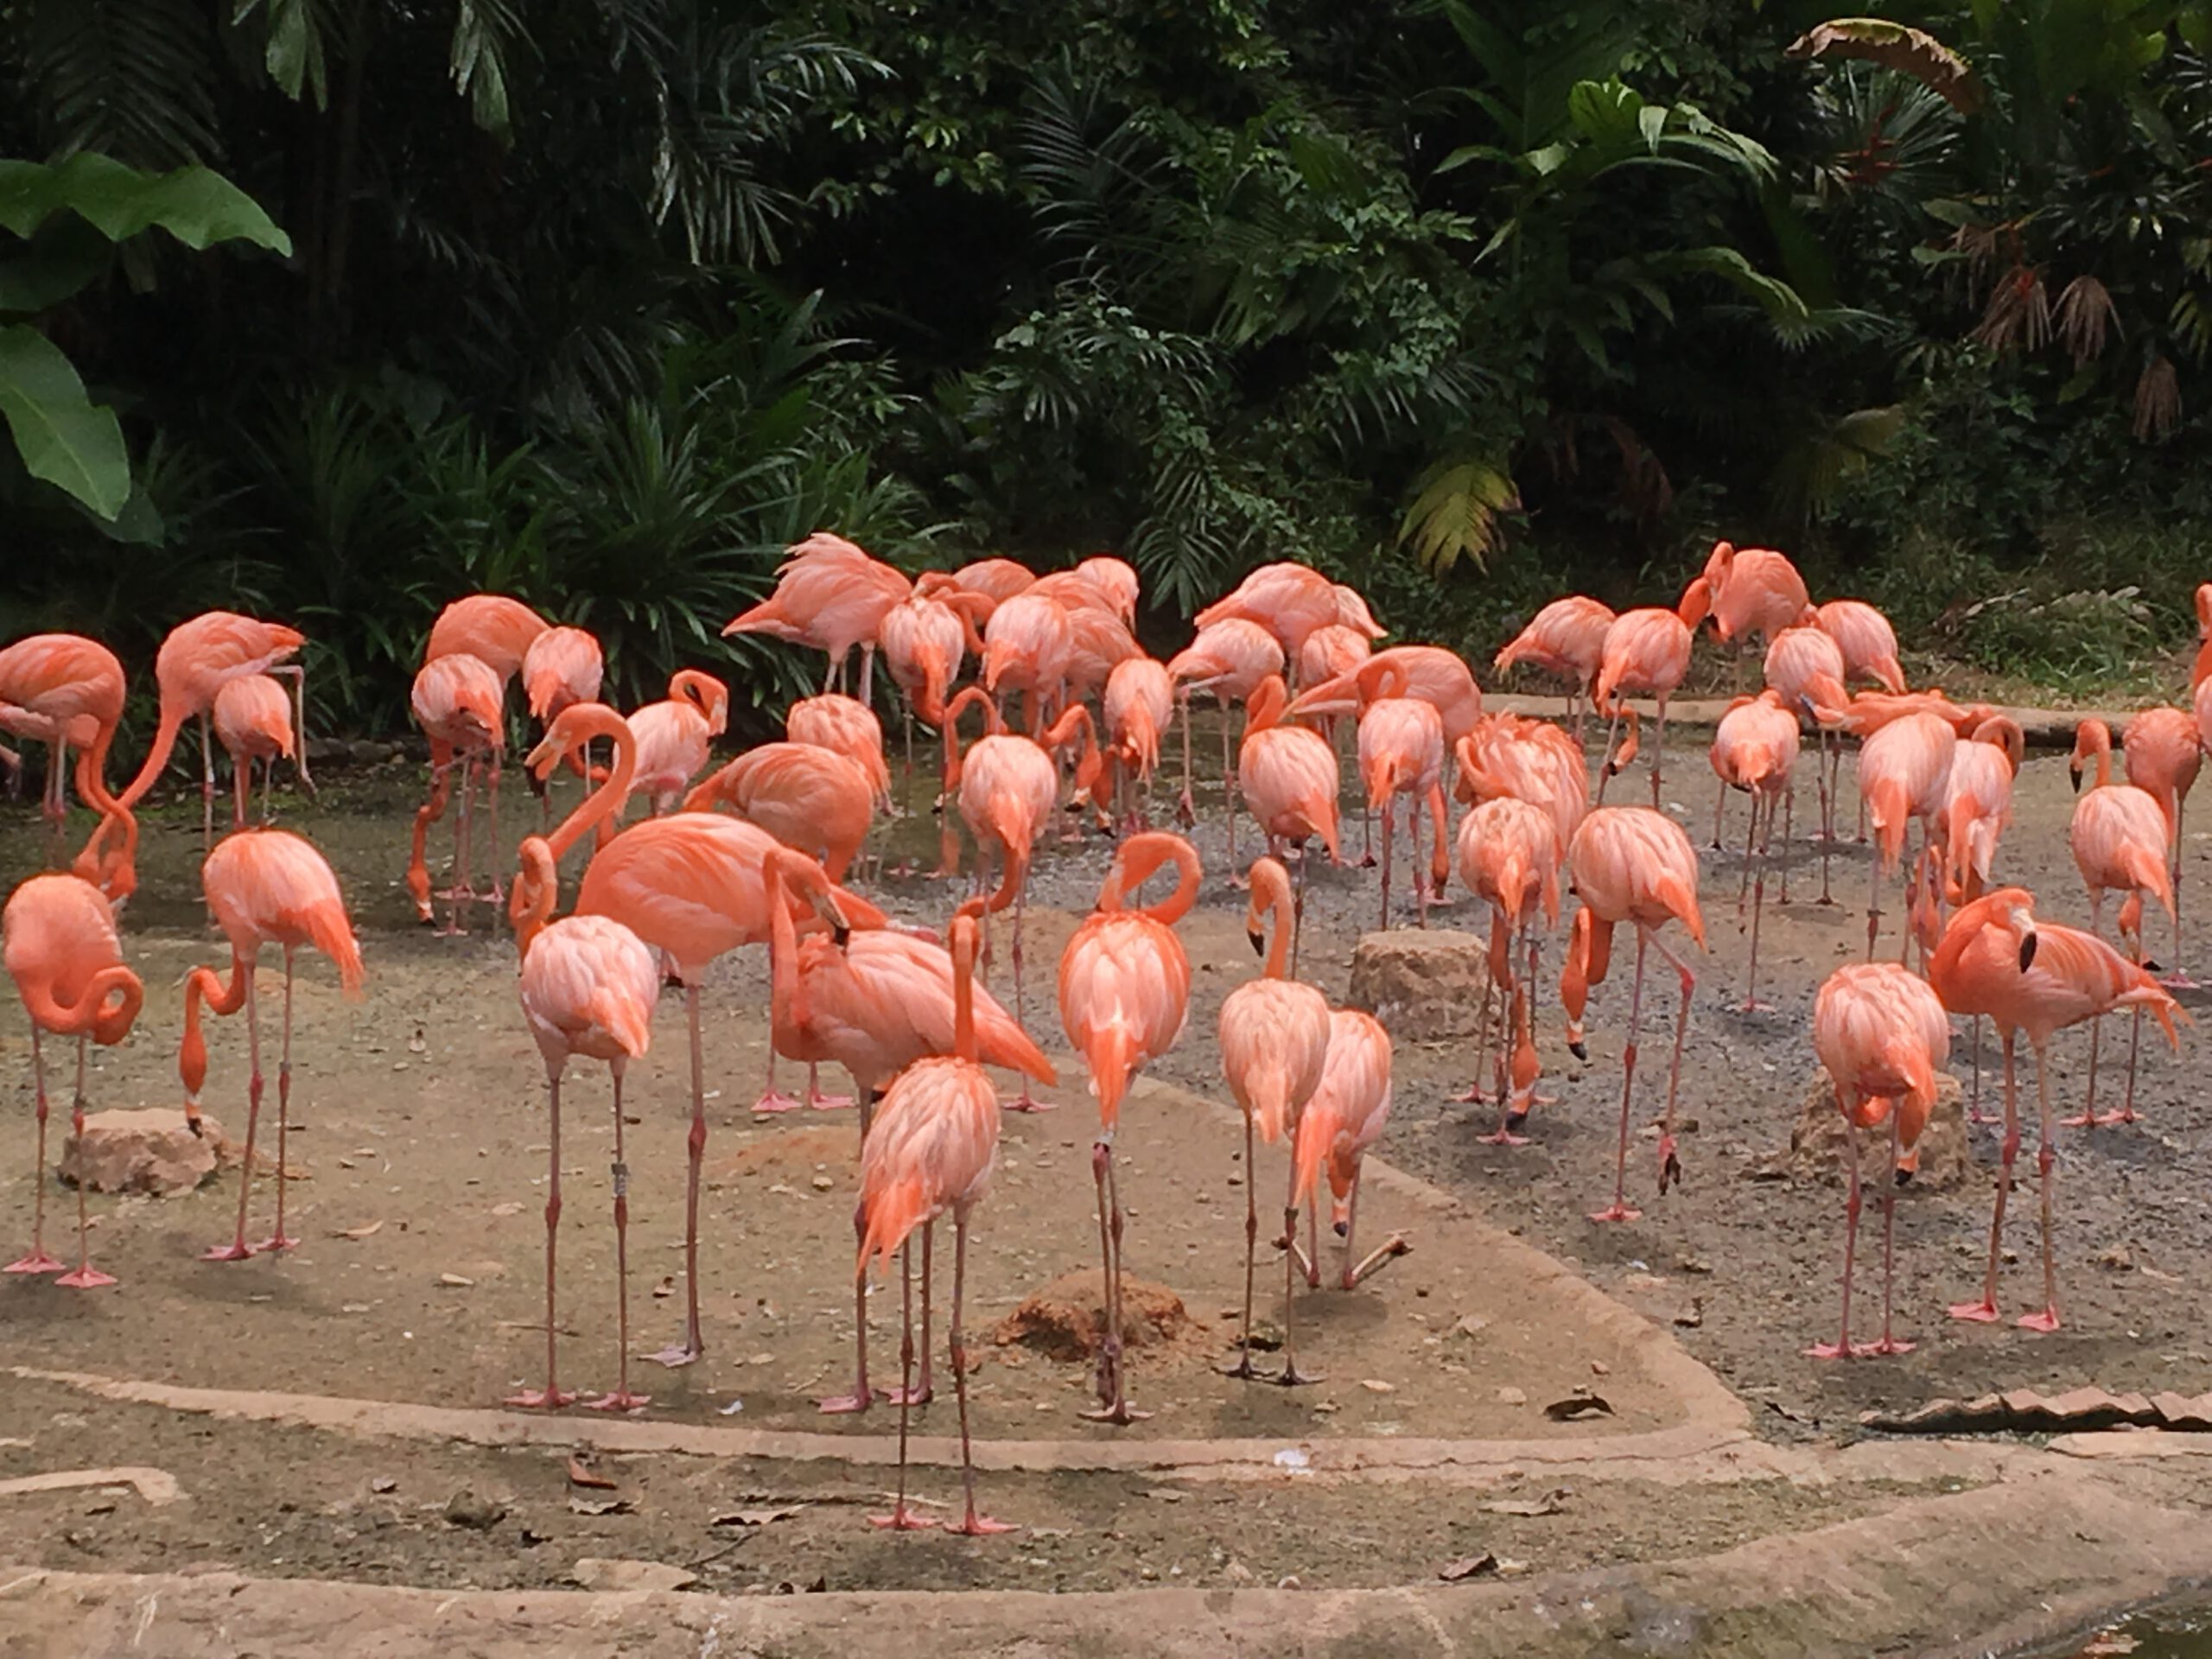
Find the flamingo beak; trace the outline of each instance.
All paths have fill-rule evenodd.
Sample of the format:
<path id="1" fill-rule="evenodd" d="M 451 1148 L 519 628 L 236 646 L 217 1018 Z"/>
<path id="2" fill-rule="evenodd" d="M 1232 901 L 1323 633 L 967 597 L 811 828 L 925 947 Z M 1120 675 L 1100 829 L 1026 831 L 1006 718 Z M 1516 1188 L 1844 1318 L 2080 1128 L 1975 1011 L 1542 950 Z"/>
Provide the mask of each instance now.
<path id="1" fill-rule="evenodd" d="M 1255 954 L 1258 956 L 1264 956 L 1266 945 L 1265 933 L 1257 929 L 1248 929 L 1248 937 Z"/>
<path id="2" fill-rule="evenodd" d="M 1582 1042 L 1571 1042 L 1568 1046 L 1570 1053 L 1579 1061 L 1587 1061 L 1589 1058 L 1586 1044 Z"/>
<path id="3" fill-rule="evenodd" d="M 836 924 L 832 928 L 833 941 L 839 950 L 842 950 L 848 946 L 851 935 L 851 928 L 842 924 Z"/>
<path id="4" fill-rule="evenodd" d="M 2075 792 L 2078 793 L 2082 786 L 2082 769 L 2079 762 L 2069 762 L 2069 773 L 2072 787 Z"/>
<path id="5" fill-rule="evenodd" d="M 2018 958 L 2020 970 L 2024 973 L 2030 971 L 2037 953 L 2037 935 L 2030 931 L 2022 938 L 2019 947 Z"/>

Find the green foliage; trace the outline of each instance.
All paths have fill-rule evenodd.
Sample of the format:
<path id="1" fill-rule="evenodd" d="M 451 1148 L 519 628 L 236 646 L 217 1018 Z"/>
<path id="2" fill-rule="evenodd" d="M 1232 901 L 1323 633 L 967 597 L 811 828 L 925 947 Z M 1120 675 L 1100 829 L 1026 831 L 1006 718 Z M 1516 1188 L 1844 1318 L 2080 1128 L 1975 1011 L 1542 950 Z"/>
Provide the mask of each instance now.
<path id="1" fill-rule="evenodd" d="M 509 590 L 601 633 L 617 696 L 647 696 L 682 662 L 722 664 L 763 700 L 810 668 L 784 647 L 718 638 L 793 540 L 829 527 L 911 566 L 1004 550 L 1047 564 L 1107 547 L 1136 562 L 1161 613 L 1188 613 L 1261 560 L 1294 556 L 1361 583 L 1389 620 L 1478 647 L 1570 583 L 1622 601 L 1676 587 L 1686 556 L 1713 535 L 1789 546 L 1828 589 L 1865 589 L 1955 662 L 1993 671 L 2009 656 L 2076 683 L 2177 643 L 2180 589 L 2212 511 L 2189 466 L 2212 427 L 2211 7 L 2197 0 L 1934 0 L 1831 19 L 1804 0 L 1218 0 L 1201 7 L 817 0 L 16 0 L 1 5 L 0 374 L 0 537 L 54 550 L 0 577 L 0 637 L 34 625 L 97 626 L 138 661 L 176 618 L 218 602 L 292 617 L 310 630 L 326 715 L 396 726 L 428 619 L 461 591 Z M 249 242 L 278 257 L 200 257 L 218 240 Z"/>

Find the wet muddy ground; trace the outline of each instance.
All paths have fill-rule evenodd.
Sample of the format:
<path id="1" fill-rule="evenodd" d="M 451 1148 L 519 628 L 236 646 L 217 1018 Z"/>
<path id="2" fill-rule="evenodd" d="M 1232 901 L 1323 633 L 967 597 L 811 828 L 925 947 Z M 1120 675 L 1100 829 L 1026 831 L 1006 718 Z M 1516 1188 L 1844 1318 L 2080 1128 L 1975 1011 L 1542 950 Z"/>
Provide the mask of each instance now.
<path id="1" fill-rule="evenodd" d="M 1764 1179 L 1797 1118 L 1810 1071 L 1810 1002 L 1823 974 L 1864 952 L 1865 850 L 1837 847 L 1833 906 L 1816 906 L 1818 855 L 1802 840 L 1792 854 L 1793 903 L 1767 910 L 1760 986 L 1775 1012 L 1738 1014 L 1745 951 L 1733 912 L 1744 805 L 1731 802 L 1731 851 L 1706 855 L 1708 925 L 1683 1063 L 1685 1186 L 1658 1199 L 1649 1139 L 1632 1140 L 1629 1177 L 1643 1221 L 1602 1228 L 1585 1217 L 1609 1195 L 1631 951 L 1591 999 L 1591 1060 L 1569 1059 L 1548 990 L 1540 1038 L 1549 1092 L 1520 1149 L 1482 1144 L 1493 1109 L 1462 1103 L 1472 1044 L 1401 1045 L 1387 1157 L 1647 1314 L 1761 1410 L 1760 1429 L 1785 1439 L 1852 1433 L 1860 1409 L 2010 1388 L 2207 1389 L 2203 1216 L 2212 1130 L 2194 1031 L 2177 1058 L 2145 1040 L 2133 1128 L 2060 1132 L 2058 1236 L 2066 1327 L 2054 1336 L 1949 1323 L 1942 1307 L 1974 1290 L 1987 1234 L 1987 1182 L 1898 1205 L 1898 1326 L 1921 1346 L 1900 1359 L 1821 1366 L 1799 1351 L 1832 1331 L 1841 1240 L 1841 1188 Z M 0 1555 L 59 1566 L 165 1567 L 217 1560 L 256 1570 L 429 1583 L 559 1584 L 580 1554 L 642 1555 L 696 1566 L 708 1583 L 1107 1587 L 1145 1571 L 1194 1582 L 1398 1582 L 1478 1547 L 1535 1568 L 1678 1554 L 1839 1518 L 1872 1496 L 1801 1495 L 1772 1483 L 1645 1501 L 1620 1484 L 1537 1517 L 1425 1503 L 1417 1491 L 1299 1484 L 1181 1492 L 1123 1475 L 988 1475 L 987 1506 L 1032 1529 L 998 1556 L 945 1539 L 903 1550 L 853 1520 L 885 1485 L 877 1470 L 638 1459 L 613 1471 L 634 1510 L 579 1515 L 550 1453 L 378 1445 L 99 1403 L 53 1384 L 12 1382 L 0 1403 L 0 1472 L 142 1462 L 175 1471 L 191 1501 L 156 1511 L 91 1492 L 12 1499 L 0 1512 Z M 124 1284 L 74 1297 L 41 1281 L 0 1282 L 0 1348 L 10 1363 L 200 1384 L 487 1406 L 539 1371 L 545 1146 L 543 1071 L 515 1007 L 505 932 L 442 940 L 415 926 L 400 881 L 416 772 L 399 764 L 341 779 L 279 813 L 332 856 L 363 932 L 370 993 L 349 1003 L 318 962 L 298 982 L 293 1255 L 226 1267 L 194 1259 L 229 1230 L 236 1192 L 227 1173 L 187 1199 L 93 1199 L 95 1253 Z M 1440 1214 L 1363 1208 L 1368 1243 L 1403 1226 L 1415 1250 L 1356 1293 L 1300 1298 L 1318 1386 L 1288 1392 L 1217 1378 L 1241 1281 L 1241 1148 L 1222 1122 L 1138 1108 L 1123 1133 L 1130 1272 L 1177 1292 L 1192 1324 L 1132 1363 L 1143 1436 L 1543 1436 L 1542 1404 L 1578 1385 L 1605 1394 L 1617 1416 L 1578 1433 L 1663 1427 L 1674 1408 L 1625 1354 L 1533 1305 Z M 756 1119 L 767 975 L 757 949 L 721 964 L 705 1001 L 711 1134 L 702 1291 L 709 1355 L 687 1372 L 632 1363 L 654 1417 L 843 1432 L 810 1404 L 849 1376 L 851 1114 Z M 1084 1368 L 988 1334 L 1029 1291 L 1095 1260 L 1088 1097 L 1064 1074 L 1052 1113 L 1007 1118 L 1001 1174 L 979 1217 L 969 1295 L 980 1438 L 1082 1438 Z M 179 991 L 187 968 L 226 954 L 196 902 L 197 800 L 155 812 L 124 933 L 149 994 L 134 1036 L 92 1060 L 92 1106 L 174 1104 Z M 631 1086 L 632 1351 L 650 1353 L 680 1322 L 683 1024 L 673 995 Z M 609 1111 L 603 1073 L 575 1070 L 564 1115 L 563 1382 L 603 1388 L 613 1381 Z M 1185 937 L 1197 969 L 1189 1033 L 1158 1076 L 1218 1097 L 1213 1028 L 1222 995 L 1253 972 L 1202 729 L 1198 842 L 1210 874 Z M 2088 909 L 2064 841 L 2072 801 L 2062 756 L 2035 755 L 2024 773 L 1999 873 L 2038 890 L 2044 917 L 2084 924 Z M 1028 903 L 1029 1026 L 1050 1052 L 1064 1049 L 1046 995 L 1060 944 L 1096 893 L 1109 844 L 1090 836 L 1046 850 Z M 1341 998 L 1354 942 L 1375 921 L 1376 875 L 1314 862 L 1300 952 L 1307 976 Z M 0 1020 L 0 1225 L 12 1250 L 31 1212 L 29 1046 L 18 1016 Z M 2037 1301 L 2031 1128 L 2007 1238 L 2007 1313 Z M 1675 997 L 1670 975 L 1649 985 L 1637 1125 L 1657 1112 Z M 1694 738 L 1674 734 L 1669 804 L 1704 842 L 1713 787 Z M 219 1025 L 206 1101 L 234 1135 L 244 1127 L 245 1032 Z M 31 805 L 6 808 L 0 878 L 35 869 L 45 843 Z M 881 884 L 890 909 L 941 923 L 955 893 L 918 876 Z M 511 1515 L 488 1534 L 451 1526 L 442 1508 L 464 1486 L 500 1498 Z M 893 865 L 935 850 L 925 797 L 888 831 Z M 2054 1046 L 2054 1095 L 2079 1101 L 2088 1036 Z M 891 1374 L 895 1292 L 875 1293 L 877 1380 Z M 1261 1321 L 1280 1327 L 1280 1260 L 1262 1255 Z M 48 1187 L 49 1244 L 64 1255 L 73 1197 Z M 801 1500 L 799 1515 L 716 1527 L 716 1515 Z M 2205 890 L 2203 837 L 2185 846 L 2184 899 Z M 1263 1238 L 1283 1166 L 1262 1154 Z M 1641 769 L 1615 782 L 1612 799 L 1649 801 Z M 953 1429 L 943 1374 L 926 1431 Z M 919 1489 L 944 1502 L 957 1483 L 931 1469 Z M 277 1008 L 274 956 L 264 965 L 264 1010 Z M 258 1236 L 273 1208 L 266 1179 L 253 1204 Z M 1464 903 L 1435 925 L 1482 925 Z"/>

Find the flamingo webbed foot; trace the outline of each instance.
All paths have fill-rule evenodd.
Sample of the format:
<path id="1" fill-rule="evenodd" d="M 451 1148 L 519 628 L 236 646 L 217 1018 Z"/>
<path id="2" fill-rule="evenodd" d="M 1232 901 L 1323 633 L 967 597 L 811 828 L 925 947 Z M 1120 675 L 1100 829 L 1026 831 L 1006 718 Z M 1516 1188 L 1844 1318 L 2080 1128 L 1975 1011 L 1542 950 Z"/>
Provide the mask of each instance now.
<path id="1" fill-rule="evenodd" d="M 1587 1218 L 1596 1224 L 1637 1222 L 1642 1218 L 1642 1211 L 1618 1201 L 1604 1210 L 1590 1213 Z"/>
<path id="2" fill-rule="evenodd" d="M 31 1252 L 1 1268 L 0 1273 L 14 1274 L 36 1274 L 63 1272 L 65 1264 L 45 1252 L 42 1249 L 35 1248 Z"/>
<path id="3" fill-rule="evenodd" d="M 938 1523 L 934 1521 L 919 1516 L 902 1506 L 887 1516 L 871 1516 L 868 1517 L 870 1525 L 880 1529 L 899 1530 L 921 1530 L 934 1528 Z"/>
<path id="4" fill-rule="evenodd" d="M 252 1254 L 279 1253 L 298 1248 L 301 1241 L 293 1237 L 272 1234 L 271 1236 L 248 1247 Z"/>
<path id="5" fill-rule="evenodd" d="M 1299 1371 L 1294 1365 L 1287 1364 L 1282 1371 L 1268 1380 L 1283 1388 L 1291 1388 L 1317 1383 L 1325 1380 L 1320 1373 Z"/>
<path id="6" fill-rule="evenodd" d="M 817 1401 L 817 1411 L 823 1414 L 849 1414 L 867 1412 L 876 1399 L 889 1399 L 888 1391 L 879 1389 L 869 1389 L 842 1395 L 832 1396 Z"/>
<path id="7" fill-rule="evenodd" d="M 629 1413 L 642 1410 L 650 1404 L 651 1396 L 617 1389 L 585 1402 L 587 1408 L 596 1411 Z"/>
<path id="8" fill-rule="evenodd" d="M 210 1262 L 239 1262 L 250 1259 L 254 1251 L 240 1239 L 229 1243 L 211 1247 L 202 1254 L 200 1260 Z"/>
<path id="9" fill-rule="evenodd" d="M 962 1522 L 948 1525 L 944 1529 L 948 1534 L 966 1536 L 982 1536 L 1009 1533 L 1019 1529 L 1016 1526 L 971 1511 Z"/>
<path id="10" fill-rule="evenodd" d="M 1948 1318 L 1963 1321 L 1980 1323 L 1994 1323 L 1999 1316 L 1993 1300 L 1985 1299 L 1980 1300 L 1952 1305 L 1947 1308 Z"/>
<path id="11" fill-rule="evenodd" d="M 802 1103 L 798 1098 L 777 1090 L 770 1090 L 764 1093 L 753 1104 L 751 1109 L 757 1115 L 779 1114 L 798 1109 Z"/>
<path id="12" fill-rule="evenodd" d="M 574 1403 L 578 1397 L 575 1390 L 549 1389 L 528 1389 L 506 1398 L 501 1402 L 506 1408 L 518 1409 L 557 1409 Z"/>
<path id="13" fill-rule="evenodd" d="M 95 1288 L 113 1286 L 118 1282 L 115 1277 L 85 1263 L 54 1281 L 57 1286 L 68 1288 Z"/>
<path id="14" fill-rule="evenodd" d="M 2048 1307 L 2022 1316 L 2015 1321 L 2017 1328 L 2046 1333 L 2055 1332 L 2060 1327 L 2060 1319 L 2056 1307 Z"/>

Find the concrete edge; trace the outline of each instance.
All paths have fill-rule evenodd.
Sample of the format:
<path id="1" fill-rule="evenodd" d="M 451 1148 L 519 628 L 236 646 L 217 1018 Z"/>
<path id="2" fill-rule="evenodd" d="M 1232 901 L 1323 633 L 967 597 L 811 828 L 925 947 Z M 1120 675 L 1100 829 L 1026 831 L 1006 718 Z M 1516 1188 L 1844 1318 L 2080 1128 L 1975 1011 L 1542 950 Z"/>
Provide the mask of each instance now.
<path id="1" fill-rule="evenodd" d="M 671 1592 L 450 1591 L 245 1577 L 85 1573 L 0 1565 L 8 1653 L 38 1659 L 125 1651 L 160 1659 L 230 1659 L 239 1652 L 377 1654 L 379 1659 L 485 1659 L 620 1651 L 632 1659 L 713 1654 L 720 1659 L 849 1659 L 853 1653 L 896 1652 L 918 1659 L 1140 1652 L 1162 1659 L 1218 1659 L 1223 1652 L 1441 1654 L 1455 1659 L 1545 1659 L 1601 1651 L 1696 1652 L 1703 1659 L 1999 1652 L 2069 1635 L 2115 1610 L 2178 1593 L 2212 1577 L 2212 1520 L 2121 1496 L 2107 1484 L 2077 1478 L 2040 1482 L 2032 1503 L 2002 1488 L 1929 1499 L 1811 1532 L 1771 1535 L 1708 1557 L 1475 1583 L 1330 1591 L 1155 1589 L 1060 1594 L 1031 1592 L 857 1592 L 741 1599 Z"/>

